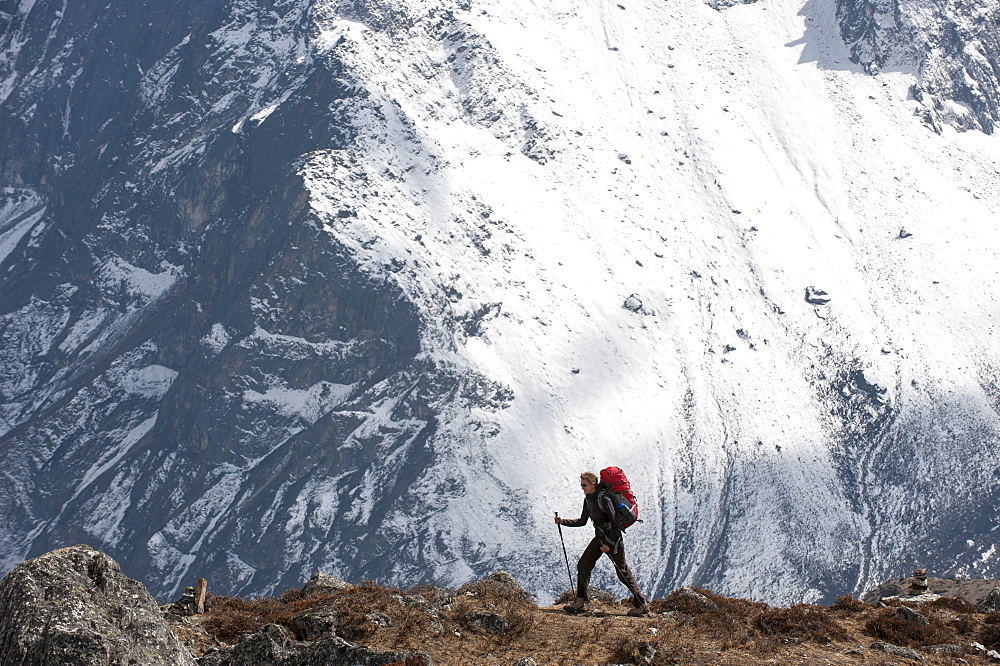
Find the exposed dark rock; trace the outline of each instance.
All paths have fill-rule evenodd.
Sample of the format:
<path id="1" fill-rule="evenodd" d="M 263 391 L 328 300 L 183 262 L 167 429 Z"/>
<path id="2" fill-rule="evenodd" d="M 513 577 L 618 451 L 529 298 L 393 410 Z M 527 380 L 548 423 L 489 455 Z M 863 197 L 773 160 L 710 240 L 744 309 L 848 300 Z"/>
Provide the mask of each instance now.
<path id="1" fill-rule="evenodd" d="M 500 571 L 489 574 L 478 581 L 478 582 L 487 583 L 494 583 L 513 590 L 524 591 L 523 589 L 514 577 L 506 571 Z"/>
<path id="2" fill-rule="evenodd" d="M 293 616 L 290 625 L 293 631 L 303 640 L 314 640 L 322 637 L 335 635 L 337 624 L 337 613 L 334 605 L 330 603 L 314 607 Z"/>
<path id="3" fill-rule="evenodd" d="M 86 546 L 75 546 L 54 551 L 22 563 L 9 572 L 0 582 L 0 651 L 4 663 L 30 665 L 73 666 L 142 664 L 147 665 L 194 665 L 194 660 L 169 627 L 156 603 L 142 584 L 125 576 L 116 562 L 104 553 Z"/>
<path id="4" fill-rule="evenodd" d="M 665 601 L 665 610 L 675 610 L 688 613 L 693 612 L 708 612 L 718 609 L 718 604 L 706 596 L 690 587 L 683 587 L 672 593 Z"/>
<path id="5" fill-rule="evenodd" d="M 827 292 L 813 286 L 807 286 L 805 292 L 805 301 L 814 305 L 825 305 L 831 300 L 828 296 Z"/>
<path id="6" fill-rule="evenodd" d="M 850 52 L 851 61 L 862 65 L 869 74 L 876 75 L 880 69 L 896 66 L 916 67 L 918 82 L 911 89 L 910 96 L 923 106 L 916 114 L 939 134 L 943 123 L 950 123 L 959 130 L 978 129 L 990 134 L 1000 116 L 1000 42 L 1000 12 L 997 7 L 972 3 L 907 3 L 900 0 L 837 0 L 837 15 L 841 35 Z"/>
<path id="7" fill-rule="evenodd" d="M 307 595 L 318 593 L 326 593 L 331 594 L 351 588 L 352 585 L 333 575 L 318 572 L 311 577 L 302 588 L 302 592 Z"/>
<path id="8" fill-rule="evenodd" d="M 883 642 L 875 642 L 871 645 L 871 649 L 881 651 L 889 654 L 919 661 L 925 661 L 925 657 L 915 650 Z"/>
<path id="9" fill-rule="evenodd" d="M 705 3 L 717 11 L 721 11 L 740 4 L 752 4 L 758 1 L 756 0 L 706 0 Z"/>
<path id="10" fill-rule="evenodd" d="M 640 659 L 640 663 L 645 664 L 652 664 L 655 658 L 656 652 L 656 648 L 650 641 L 641 641 L 638 646 L 638 652 Z"/>
<path id="11" fill-rule="evenodd" d="M 496 613 L 481 611 L 464 614 L 463 620 L 466 625 L 480 629 L 488 633 L 496 635 L 502 635 L 508 631 L 509 625 L 506 619 L 501 615 Z"/>
<path id="12" fill-rule="evenodd" d="M 992 589 L 987 595 L 976 604 L 976 609 L 980 612 L 986 613 L 1000 610 L 1000 585 Z"/>
<path id="13" fill-rule="evenodd" d="M 622 306 L 625 309 L 634 312 L 641 312 L 643 309 L 643 303 L 637 294 L 631 294 L 624 302 Z"/>
<path id="14" fill-rule="evenodd" d="M 923 626 L 930 624 L 928 618 L 906 606 L 899 606 L 891 616 L 893 618 L 901 619 L 916 625 Z"/>

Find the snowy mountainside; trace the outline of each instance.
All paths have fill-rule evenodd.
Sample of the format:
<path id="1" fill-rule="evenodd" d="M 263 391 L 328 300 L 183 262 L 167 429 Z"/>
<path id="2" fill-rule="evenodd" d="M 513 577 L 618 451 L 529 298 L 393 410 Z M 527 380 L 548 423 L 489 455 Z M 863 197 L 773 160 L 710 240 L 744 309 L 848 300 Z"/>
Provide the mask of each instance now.
<path id="1" fill-rule="evenodd" d="M 925 105 L 910 93 L 925 80 L 919 68 L 873 68 L 847 36 L 847 9 L 781 1 L 736 5 L 621 3 L 238 2 L 153 9 L 106 1 L 88 9 L 35 0 L 9 13 L 0 52 L 4 192 L 0 305 L 4 565 L 69 542 L 86 541 L 111 552 L 160 596 L 172 595 L 196 574 L 233 593 L 274 592 L 322 568 L 347 578 L 455 584 L 476 573 L 505 567 L 541 593 L 563 589 L 551 513 L 576 514 L 578 472 L 619 463 L 637 486 L 645 522 L 628 535 L 638 580 L 653 594 L 691 583 L 776 602 L 828 599 L 921 565 L 937 574 L 994 576 L 999 394 L 996 377 L 998 145 L 988 125 L 989 108 L 973 106 L 976 123 L 941 114 L 931 132 Z M 935 14 L 935 31 L 993 10 L 986 4 Z M 566 531 L 572 548 L 582 549 L 588 530 Z M 970 102 L 939 85 L 934 99 Z"/>

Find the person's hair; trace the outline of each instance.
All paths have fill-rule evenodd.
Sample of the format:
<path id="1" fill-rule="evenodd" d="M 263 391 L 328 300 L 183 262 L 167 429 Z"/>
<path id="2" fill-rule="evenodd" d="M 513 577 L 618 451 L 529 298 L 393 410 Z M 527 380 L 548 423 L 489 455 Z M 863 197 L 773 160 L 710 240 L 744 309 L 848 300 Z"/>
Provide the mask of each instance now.
<path id="1" fill-rule="evenodd" d="M 596 486 L 598 482 L 598 477 L 594 473 L 590 472 L 585 472 L 580 475 L 581 480 L 585 480 L 595 485 Z"/>

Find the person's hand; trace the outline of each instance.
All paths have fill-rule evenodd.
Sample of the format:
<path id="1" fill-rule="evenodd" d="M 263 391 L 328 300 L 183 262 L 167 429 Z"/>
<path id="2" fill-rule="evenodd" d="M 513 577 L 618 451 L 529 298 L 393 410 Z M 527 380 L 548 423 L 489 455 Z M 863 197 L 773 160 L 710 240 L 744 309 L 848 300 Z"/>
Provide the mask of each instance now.
<path id="1" fill-rule="evenodd" d="M 563 519 L 562 518 L 557 516 L 554 520 L 555 520 L 555 523 L 560 525 L 563 523 Z"/>
<path id="2" fill-rule="evenodd" d="M 607 553 L 611 550 L 609 546 L 605 544 L 601 546 L 601 549 L 602 553 Z"/>

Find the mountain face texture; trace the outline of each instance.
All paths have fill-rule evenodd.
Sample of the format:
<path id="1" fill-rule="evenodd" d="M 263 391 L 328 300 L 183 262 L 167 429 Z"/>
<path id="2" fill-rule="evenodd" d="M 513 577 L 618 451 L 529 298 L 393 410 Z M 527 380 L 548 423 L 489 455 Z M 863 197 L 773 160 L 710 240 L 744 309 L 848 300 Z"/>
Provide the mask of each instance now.
<path id="1" fill-rule="evenodd" d="M 173 2 L 19 0 L 0 10 L 0 569 L 66 544 L 88 542 L 106 551 L 164 601 L 203 575 L 215 593 L 264 594 L 299 586 L 316 571 L 386 583 L 457 585 L 477 574 L 505 568 L 540 594 L 566 589 L 552 511 L 575 518 L 579 472 L 617 464 L 629 474 L 644 519 L 626 537 L 632 567 L 648 595 L 691 584 L 777 603 L 830 600 L 922 566 L 933 576 L 995 577 L 1000 437 L 998 230 L 1000 147 L 992 133 L 997 116 L 997 0 L 970 2 L 753 2 L 312 0 Z M 588 529 L 564 530 L 568 548 L 578 553 L 590 537 Z"/>
<path id="2" fill-rule="evenodd" d="M 914 72 L 916 80 L 909 93 L 922 107 L 920 114 L 935 131 L 942 132 L 942 123 L 949 123 L 961 129 L 977 129 L 992 135 L 1000 115 L 1000 6 L 996 3 L 975 3 L 919 0 L 915 2 L 837 0 L 837 14 L 841 34 L 850 51 L 852 62 L 862 64 L 868 72 L 877 72 L 886 68 Z"/>
<path id="3" fill-rule="evenodd" d="M 0 647 L 6 664 L 78 666 L 125 666 L 129 664 L 147 664 L 151 666 L 193 666 L 195 661 L 164 619 L 158 606 L 142 584 L 125 576 L 115 561 L 103 553 L 84 545 L 57 550 L 19 564 L 0 581 Z"/>

